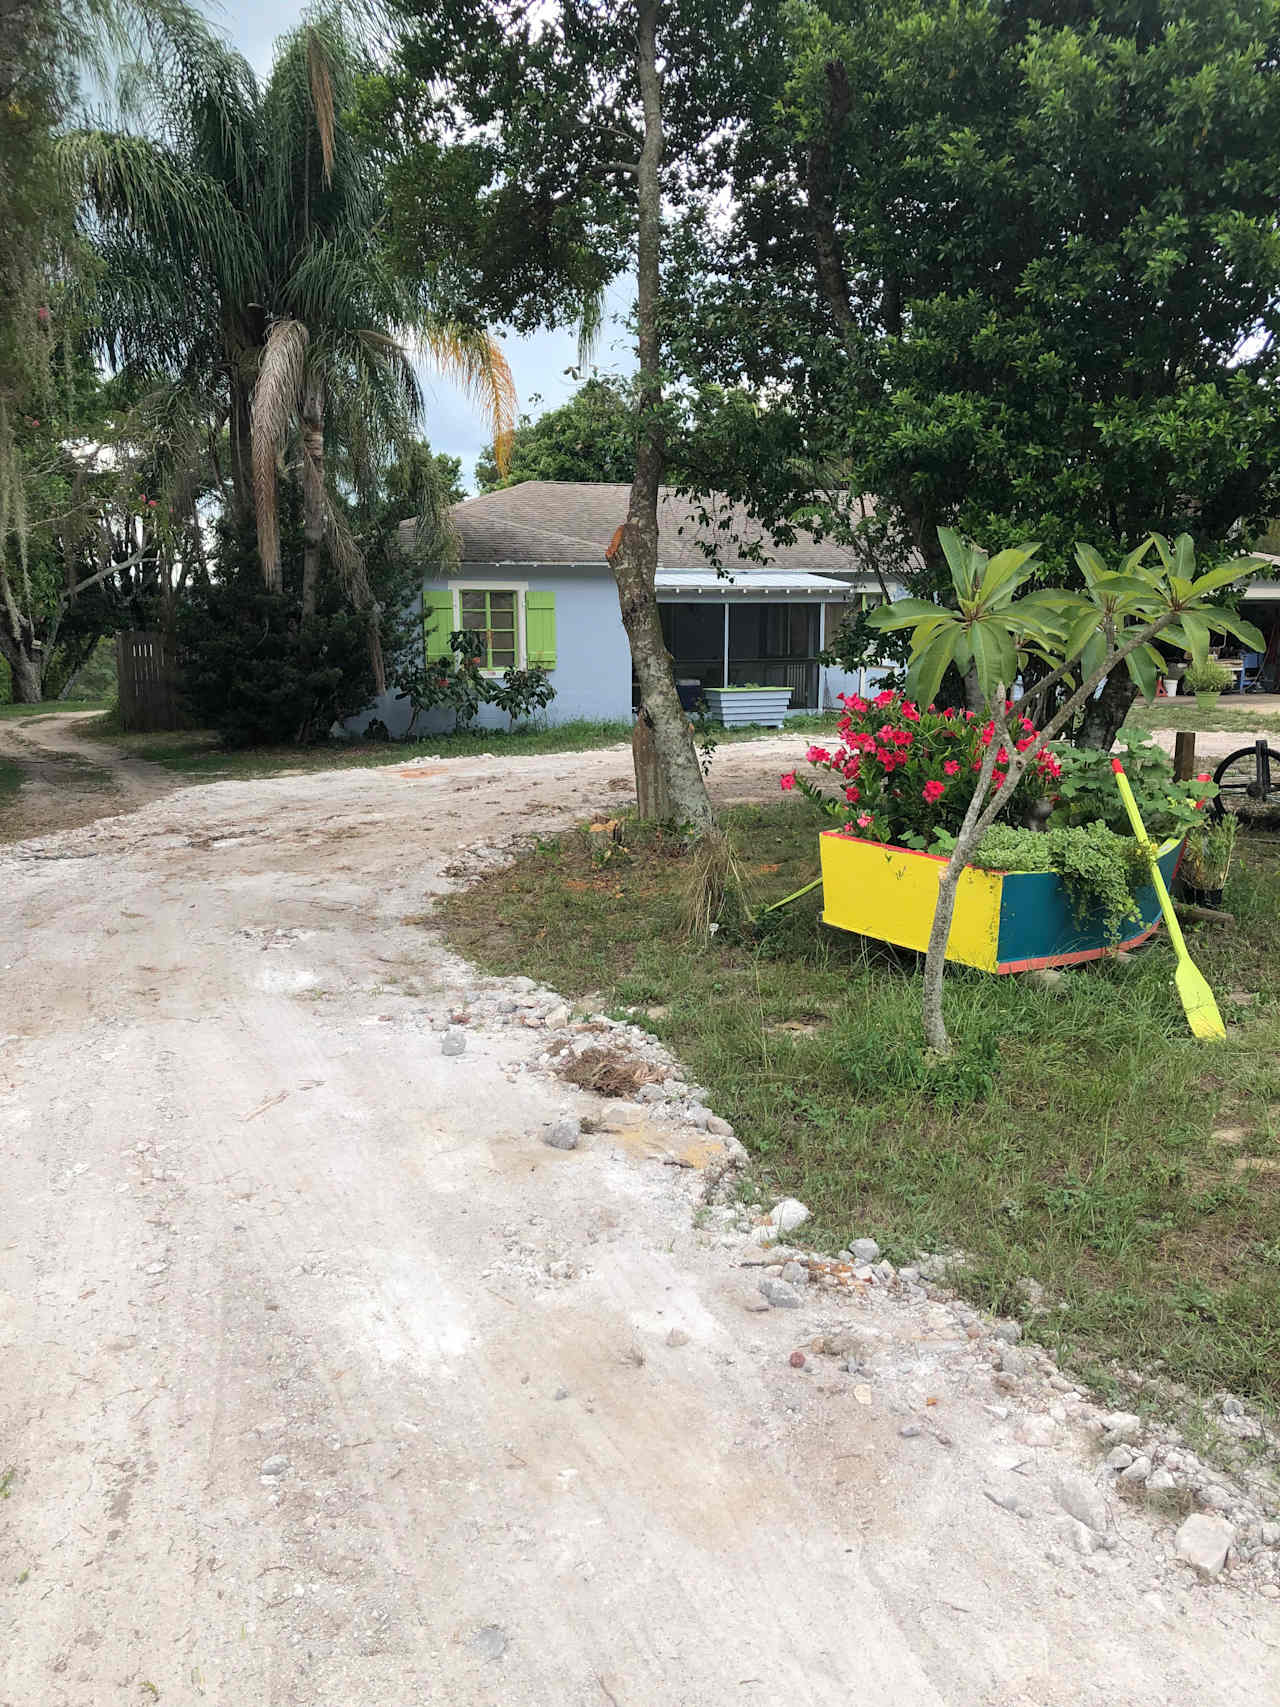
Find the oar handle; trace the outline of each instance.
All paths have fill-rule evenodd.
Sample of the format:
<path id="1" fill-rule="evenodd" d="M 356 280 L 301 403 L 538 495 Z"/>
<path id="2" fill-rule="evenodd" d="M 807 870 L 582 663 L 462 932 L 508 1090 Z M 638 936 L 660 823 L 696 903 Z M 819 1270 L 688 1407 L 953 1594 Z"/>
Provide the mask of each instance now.
<path id="1" fill-rule="evenodd" d="M 1118 789 L 1135 835 L 1149 850 L 1149 863 L 1151 876 L 1160 904 L 1170 938 L 1179 952 L 1186 953 L 1186 944 L 1153 847 L 1145 829 L 1137 803 L 1120 760 L 1114 757 L 1111 762 Z"/>

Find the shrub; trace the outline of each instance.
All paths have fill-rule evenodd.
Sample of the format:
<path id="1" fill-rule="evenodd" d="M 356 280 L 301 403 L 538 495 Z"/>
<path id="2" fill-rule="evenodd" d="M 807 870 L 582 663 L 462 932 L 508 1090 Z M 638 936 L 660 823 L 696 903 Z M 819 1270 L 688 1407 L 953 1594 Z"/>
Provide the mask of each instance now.
<path id="1" fill-rule="evenodd" d="M 1121 744 L 1118 751 L 1148 833 L 1159 838 L 1182 835 L 1203 821 L 1201 805 L 1218 793 L 1216 785 L 1203 775 L 1186 781 L 1175 781 L 1171 756 L 1146 738 Z M 1124 836 L 1132 830 L 1112 771 L 1112 754 L 1095 749 L 1062 749 L 1058 754 L 1060 769 L 1049 826 L 1059 827 L 1100 822 Z"/>
<path id="2" fill-rule="evenodd" d="M 402 660 L 395 672 L 400 694 L 411 702 L 411 729 L 422 712 L 441 707 L 453 710 L 455 730 L 469 729 L 482 704 L 493 704 L 508 717 L 510 727 L 543 708 L 556 696 L 547 671 L 540 666 L 506 669 L 501 677 L 485 673 L 480 665 L 485 650 L 481 633 L 459 629 L 449 634 L 450 657 L 423 661 Z"/>
<path id="3" fill-rule="evenodd" d="M 1218 694 L 1230 687 L 1234 681 L 1232 672 L 1212 658 L 1200 665 L 1193 664 L 1186 671 L 1183 679 L 1184 685 L 1190 692 L 1197 694 Z"/>
<path id="4" fill-rule="evenodd" d="M 283 593 L 265 591 L 252 528 L 222 527 L 216 550 L 216 577 L 195 588 L 180 612 L 178 626 L 183 700 L 196 725 L 214 729 L 228 747 L 307 742 L 323 739 L 334 722 L 366 707 L 374 691 L 369 614 L 353 610 L 334 575 L 321 576 L 315 617 L 302 621 L 298 609 L 302 556 L 296 526 L 282 528 Z M 402 598 L 397 583 L 405 571 L 388 567 L 384 602 Z"/>

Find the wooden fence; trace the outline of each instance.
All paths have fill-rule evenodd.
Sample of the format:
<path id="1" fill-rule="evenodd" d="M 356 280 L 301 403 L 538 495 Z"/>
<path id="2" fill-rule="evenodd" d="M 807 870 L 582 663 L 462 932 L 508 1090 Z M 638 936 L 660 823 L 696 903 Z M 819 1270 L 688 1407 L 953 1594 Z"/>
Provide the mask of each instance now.
<path id="1" fill-rule="evenodd" d="M 116 654 L 120 721 L 125 730 L 146 732 L 179 728 L 181 722 L 177 690 L 177 671 L 172 640 L 160 632 L 128 631 L 116 634 Z"/>

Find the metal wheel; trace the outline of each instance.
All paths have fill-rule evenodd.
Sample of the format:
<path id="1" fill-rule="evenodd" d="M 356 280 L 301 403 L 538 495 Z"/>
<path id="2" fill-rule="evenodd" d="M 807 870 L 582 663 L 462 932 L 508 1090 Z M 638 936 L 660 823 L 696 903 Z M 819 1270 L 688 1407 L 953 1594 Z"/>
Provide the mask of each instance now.
<path id="1" fill-rule="evenodd" d="M 1265 740 L 1259 740 L 1252 746 L 1240 749 L 1226 757 L 1215 770 L 1213 778 L 1220 791 L 1213 804 L 1213 814 L 1219 818 L 1230 812 L 1244 823 L 1280 810 L 1280 752 L 1269 748 Z"/>

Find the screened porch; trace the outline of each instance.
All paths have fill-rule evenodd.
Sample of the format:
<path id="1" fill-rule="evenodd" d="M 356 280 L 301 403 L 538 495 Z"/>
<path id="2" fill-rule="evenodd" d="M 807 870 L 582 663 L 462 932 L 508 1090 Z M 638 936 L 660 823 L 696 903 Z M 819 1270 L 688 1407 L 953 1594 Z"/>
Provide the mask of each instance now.
<path id="1" fill-rule="evenodd" d="M 693 704 L 696 688 L 757 685 L 790 688 L 789 710 L 813 710 L 823 705 L 821 653 L 828 628 L 833 633 L 849 591 L 844 581 L 804 571 L 753 571 L 725 579 L 709 569 L 658 570 L 656 587 L 663 633 L 686 704 Z"/>

